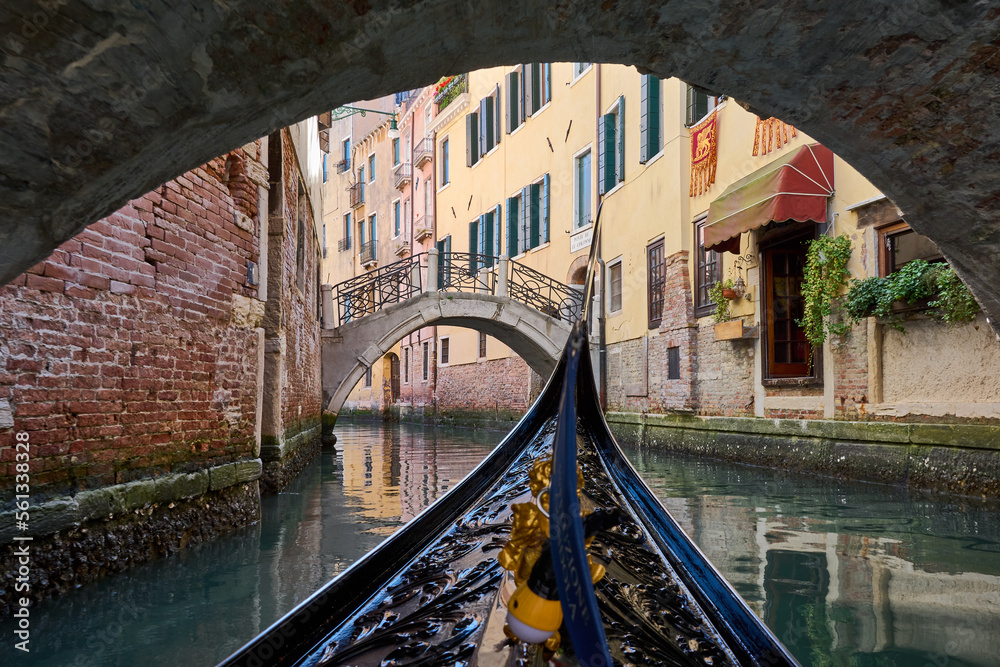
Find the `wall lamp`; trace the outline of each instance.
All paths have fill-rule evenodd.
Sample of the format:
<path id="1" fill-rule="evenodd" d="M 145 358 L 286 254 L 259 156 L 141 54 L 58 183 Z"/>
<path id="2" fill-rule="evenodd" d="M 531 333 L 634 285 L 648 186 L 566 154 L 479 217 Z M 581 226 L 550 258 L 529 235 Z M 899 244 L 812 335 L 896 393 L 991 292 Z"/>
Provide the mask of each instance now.
<path id="1" fill-rule="evenodd" d="M 391 120 L 388 132 L 389 139 L 397 139 L 400 135 L 397 123 L 397 117 L 395 112 L 389 112 L 372 109 L 366 109 L 358 107 L 348 106 L 342 106 L 335 109 L 331 112 L 331 120 L 333 121 L 342 119 L 357 114 L 363 117 L 368 113 L 372 113 L 390 116 Z"/>

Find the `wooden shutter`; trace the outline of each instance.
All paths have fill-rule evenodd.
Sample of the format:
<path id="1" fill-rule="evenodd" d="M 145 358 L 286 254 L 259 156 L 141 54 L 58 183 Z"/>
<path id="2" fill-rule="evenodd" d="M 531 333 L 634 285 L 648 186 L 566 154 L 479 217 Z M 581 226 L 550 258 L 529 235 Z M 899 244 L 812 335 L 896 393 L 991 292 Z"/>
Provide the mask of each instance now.
<path id="1" fill-rule="evenodd" d="M 640 81 L 640 163 L 644 163 L 650 158 L 649 147 L 649 99 L 650 79 L 649 75 L 641 75 Z"/>
<path id="2" fill-rule="evenodd" d="M 598 194 L 603 195 L 606 191 L 605 185 L 606 175 L 606 145 L 605 118 L 603 115 L 599 120 L 597 130 L 598 176 Z"/>
<path id="3" fill-rule="evenodd" d="M 499 145 L 502 134 L 500 117 L 501 119 L 501 89 L 498 83 L 495 89 L 495 94 L 493 98 L 493 110 L 494 124 L 493 122 L 494 145 Z"/>
<path id="4" fill-rule="evenodd" d="M 614 114 L 606 114 L 602 119 L 603 132 L 602 161 L 602 175 L 601 180 L 602 188 L 601 193 L 605 193 L 615 187 L 617 181 L 616 176 L 616 158 L 617 154 L 616 147 L 616 119 Z"/>
<path id="5" fill-rule="evenodd" d="M 507 200 L 507 253 L 511 258 L 519 253 L 518 241 L 518 229 L 519 225 L 517 201 L 517 197 L 509 197 Z"/>
<path id="6" fill-rule="evenodd" d="M 502 228 L 502 222 L 501 218 L 502 212 L 501 206 L 498 204 L 494 210 L 494 227 L 493 234 L 494 244 L 492 254 L 498 258 L 502 253 L 502 244 L 501 240 Z"/>
<path id="7" fill-rule="evenodd" d="M 478 221 L 469 222 L 469 271 L 470 275 L 474 275 L 478 269 L 477 261 L 478 239 Z"/>
<path id="8" fill-rule="evenodd" d="M 522 118 L 527 118 L 533 113 L 534 103 L 533 90 L 534 92 L 534 74 L 531 63 L 522 65 L 523 77 L 523 92 L 524 108 L 522 114 Z"/>
<path id="9" fill-rule="evenodd" d="M 478 152 L 480 159 L 487 151 L 487 133 L 488 121 L 486 113 L 488 98 L 480 100 L 478 119 L 478 129 L 479 133 L 478 142 Z"/>
<path id="10" fill-rule="evenodd" d="M 477 163 L 479 158 L 478 148 L 479 144 L 478 123 L 478 114 L 474 112 L 466 115 L 466 144 L 467 166 L 470 167 Z"/>
<path id="11" fill-rule="evenodd" d="M 529 186 L 530 192 L 530 247 L 534 248 L 540 245 L 540 216 L 541 212 L 540 203 L 541 185 L 536 183 Z"/>
<path id="12" fill-rule="evenodd" d="M 488 267 L 492 267 L 493 263 L 494 229 L 495 222 L 493 212 L 491 211 L 481 216 L 481 227 L 483 231 L 481 233 L 483 240 L 482 254 L 484 255 L 484 266 Z"/>
<path id="13" fill-rule="evenodd" d="M 617 181 L 622 182 L 625 178 L 625 171 L 624 167 L 625 161 L 625 100 L 624 96 L 620 96 L 618 103 L 618 130 L 617 137 L 618 157 L 616 165 L 617 169 Z"/>
<path id="14" fill-rule="evenodd" d="M 508 92 L 508 103 L 505 108 L 505 130 L 508 135 L 514 130 L 513 122 L 516 117 L 515 104 L 516 95 L 515 94 L 515 85 L 516 73 L 512 72 L 505 75 L 505 85 Z"/>
<path id="15" fill-rule="evenodd" d="M 530 187 L 522 188 L 520 207 L 520 220 L 519 249 L 522 253 L 530 247 L 529 243 L 530 237 Z"/>
<path id="16" fill-rule="evenodd" d="M 648 139 L 647 159 L 651 158 L 660 152 L 661 144 L 660 120 L 661 114 L 661 82 L 656 76 L 648 75 L 648 104 L 647 125 Z"/>
<path id="17" fill-rule="evenodd" d="M 542 200 L 541 209 L 541 242 L 546 243 L 550 241 L 550 176 L 548 173 L 544 175 L 541 191 L 541 196 Z"/>

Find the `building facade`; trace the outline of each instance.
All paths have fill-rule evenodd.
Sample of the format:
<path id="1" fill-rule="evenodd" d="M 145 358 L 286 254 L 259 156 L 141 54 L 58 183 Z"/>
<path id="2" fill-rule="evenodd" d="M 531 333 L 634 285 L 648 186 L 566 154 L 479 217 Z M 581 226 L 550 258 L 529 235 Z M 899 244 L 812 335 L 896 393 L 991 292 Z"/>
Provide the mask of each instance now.
<path id="1" fill-rule="evenodd" d="M 888 276 L 914 259 L 942 261 L 933 244 L 908 229 L 903 214 L 860 174 L 816 141 L 777 119 L 760 119 L 734 101 L 673 79 L 662 81 L 624 66 L 583 63 L 541 63 L 469 72 L 465 85 L 426 109 L 436 162 L 434 242 L 441 252 L 451 252 L 452 270 L 488 283 L 499 255 L 581 288 L 597 210 L 603 207 L 602 274 L 596 283 L 603 336 L 599 358 L 607 409 L 612 413 L 856 421 L 971 422 L 1000 419 L 1000 346 L 982 319 L 945 327 L 919 306 L 900 313 L 907 333 L 869 316 L 844 335 L 831 336 L 820 346 L 809 345 L 801 325 L 803 302 L 801 288 L 809 243 L 821 236 L 850 238 L 849 277 Z M 430 400 L 438 411 L 523 412 L 541 381 L 502 343 L 470 329 L 439 326 L 428 346 L 429 377 L 436 376 Z M 716 327 L 714 285 L 728 279 L 739 283 L 739 294 L 728 300 L 728 320 Z"/>

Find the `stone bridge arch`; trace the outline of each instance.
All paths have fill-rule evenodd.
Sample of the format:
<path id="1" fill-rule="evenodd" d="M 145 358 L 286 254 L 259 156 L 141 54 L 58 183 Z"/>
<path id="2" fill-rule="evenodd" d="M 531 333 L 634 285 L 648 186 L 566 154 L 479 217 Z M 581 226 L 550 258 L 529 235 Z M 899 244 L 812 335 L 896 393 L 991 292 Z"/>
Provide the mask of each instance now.
<path id="1" fill-rule="evenodd" d="M 344 103 L 431 83 L 439 76 L 494 65 L 544 61 L 587 61 L 631 64 L 662 77 L 675 76 L 743 101 L 762 116 L 779 115 L 822 142 L 864 174 L 903 210 L 914 229 L 934 240 L 989 313 L 1000 317 L 1000 293 L 995 286 L 1000 257 L 1000 52 L 1000 9 L 988 2 L 865 0 L 819 3 L 808 0 L 622 0 L 600 3 L 581 0 L 363 0 L 187 1 L 172 3 L 123 3 L 115 0 L 39 5 L 36 0 L 8 0 L 0 10 L 4 84 L 0 94 L 0 283 L 9 281 L 97 219 L 182 172 L 275 129 Z"/>
<path id="2" fill-rule="evenodd" d="M 405 336 L 426 326 L 449 325 L 465 327 L 487 333 L 507 345 L 525 361 L 532 370 L 546 379 L 553 371 L 570 332 L 571 322 L 548 316 L 537 310 L 507 297 L 474 293 L 433 291 L 423 293 L 336 328 L 322 331 L 322 379 L 325 405 L 328 412 L 338 413 L 353 388 L 365 373 L 366 368 L 374 364 Z"/>

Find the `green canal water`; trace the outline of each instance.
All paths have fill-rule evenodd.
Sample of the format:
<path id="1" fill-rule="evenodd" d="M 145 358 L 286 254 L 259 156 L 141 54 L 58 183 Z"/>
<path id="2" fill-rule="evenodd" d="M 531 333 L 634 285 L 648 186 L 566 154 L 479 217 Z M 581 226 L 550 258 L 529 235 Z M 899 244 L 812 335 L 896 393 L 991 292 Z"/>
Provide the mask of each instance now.
<path id="1" fill-rule="evenodd" d="M 851 483 L 694 459 L 643 448 L 628 448 L 629 458 L 682 526 L 803 665 L 954 667 L 968 665 L 1000 665 L 1000 504 L 950 497 L 917 495 L 895 488 Z M 264 499 L 262 522 L 219 539 L 85 587 L 33 609 L 31 655 L 14 650 L 9 618 L 2 623 L 1 665 L 151 667 L 156 665 L 211 666 L 226 657 L 448 490 L 479 462 L 504 435 L 495 431 L 434 429 L 405 425 L 379 426 L 339 425 L 337 450 L 322 454 L 282 494 Z"/>

